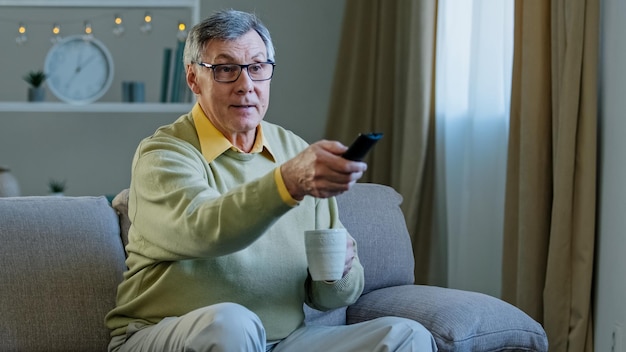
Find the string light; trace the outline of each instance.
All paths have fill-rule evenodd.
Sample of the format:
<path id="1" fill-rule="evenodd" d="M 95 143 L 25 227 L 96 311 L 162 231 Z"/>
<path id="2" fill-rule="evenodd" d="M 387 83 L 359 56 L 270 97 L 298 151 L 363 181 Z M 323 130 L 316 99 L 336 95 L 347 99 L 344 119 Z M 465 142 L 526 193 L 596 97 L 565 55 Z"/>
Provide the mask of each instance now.
<path id="1" fill-rule="evenodd" d="M 52 35 L 50 39 L 53 44 L 56 43 L 62 39 L 62 38 L 60 34 L 60 25 L 56 23 L 55 23 L 52 28 Z"/>
<path id="2" fill-rule="evenodd" d="M 152 23 L 151 25 L 152 19 L 152 17 L 150 13 L 148 12 L 146 12 L 144 16 L 144 21 L 140 27 L 141 32 L 146 34 L 151 32 L 152 28 Z"/>
<path id="3" fill-rule="evenodd" d="M 27 40 L 26 30 L 26 26 L 22 23 L 19 23 L 18 28 L 18 35 L 15 40 L 18 45 L 23 45 Z"/>
<path id="4" fill-rule="evenodd" d="M 185 41 L 187 37 L 186 24 L 183 22 L 179 22 L 178 26 L 178 30 L 177 37 L 179 41 Z"/>
<path id="5" fill-rule="evenodd" d="M 123 35 L 123 34 L 125 30 L 122 24 L 123 21 L 120 15 L 116 13 L 114 21 L 115 25 L 113 29 L 114 36 L 115 35 L 119 37 L 119 36 Z"/>
<path id="6" fill-rule="evenodd" d="M 151 33 L 153 29 L 153 16 L 149 11 L 145 11 L 142 18 L 139 28 L 142 33 L 147 34 Z M 25 22 L 19 22 L 15 39 L 17 45 L 23 45 L 28 41 L 27 32 L 27 26 Z M 114 20 L 112 32 L 116 36 L 121 37 L 125 32 L 125 28 L 123 25 L 123 19 L 120 13 L 116 13 L 114 16 Z M 52 24 L 51 29 L 50 41 L 54 44 L 60 41 L 63 37 L 61 34 L 61 24 L 57 22 Z M 83 34 L 86 40 L 94 37 L 94 29 L 91 21 L 93 19 L 88 19 L 83 22 Z M 176 36 L 178 41 L 185 41 L 188 34 L 187 25 L 182 21 L 178 21 L 177 26 L 178 30 Z M 39 25 L 44 23 L 34 23 Z"/>
<path id="7" fill-rule="evenodd" d="M 93 38 L 93 31 L 91 23 L 92 22 L 86 21 L 84 23 L 84 37 L 85 39 L 89 39 Z"/>

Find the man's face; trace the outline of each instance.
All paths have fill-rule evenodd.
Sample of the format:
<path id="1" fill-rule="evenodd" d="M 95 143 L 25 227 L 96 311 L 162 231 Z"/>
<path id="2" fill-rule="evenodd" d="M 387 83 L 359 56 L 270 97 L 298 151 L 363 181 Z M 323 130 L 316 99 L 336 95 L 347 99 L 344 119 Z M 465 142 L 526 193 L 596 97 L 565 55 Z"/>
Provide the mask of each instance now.
<path id="1" fill-rule="evenodd" d="M 256 128 L 263 118 L 268 108 L 270 91 L 270 80 L 262 81 L 252 81 L 246 69 L 243 69 L 237 80 L 228 84 L 214 81 L 212 69 L 193 64 L 187 70 L 187 78 L 189 85 L 196 95 L 199 103 L 210 121 L 229 139 L 234 138 L 238 134 L 254 135 Z M 265 45 L 260 36 L 252 30 L 236 40 L 228 41 L 211 40 L 207 44 L 201 60 L 211 65 L 224 64 L 249 64 L 267 61 L 267 53 Z"/>

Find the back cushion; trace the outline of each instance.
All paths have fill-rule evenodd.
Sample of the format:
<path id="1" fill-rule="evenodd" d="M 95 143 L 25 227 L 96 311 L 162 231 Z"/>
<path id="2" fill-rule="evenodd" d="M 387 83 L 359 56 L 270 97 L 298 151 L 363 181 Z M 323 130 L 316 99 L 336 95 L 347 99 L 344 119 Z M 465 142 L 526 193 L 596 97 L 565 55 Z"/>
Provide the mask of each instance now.
<path id="1" fill-rule="evenodd" d="M 402 196 L 389 186 L 370 183 L 357 183 L 351 190 L 337 197 L 341 221 L 357 242 L 359 258 L 365 270 L 365 285 L 364 294 L 379 288 L 407 284 L 412 284 L 414 280 L 414 258 L 410 240 L 404 216 L 400 208 L 402 201 Z"/>
<path id="2" fill-rule="evenodd" d="M 124 253 L 119 235 L 119 228 L 117 215 L 104 197 L 23 197 L 19 198 L 0 198 L 0 333 L 1 349 L 13 351 L 105 351 L 110 338 L 108 329 L 104 326 L 104 316 L 114 306 L 117 286 L 125 269 Z"/>

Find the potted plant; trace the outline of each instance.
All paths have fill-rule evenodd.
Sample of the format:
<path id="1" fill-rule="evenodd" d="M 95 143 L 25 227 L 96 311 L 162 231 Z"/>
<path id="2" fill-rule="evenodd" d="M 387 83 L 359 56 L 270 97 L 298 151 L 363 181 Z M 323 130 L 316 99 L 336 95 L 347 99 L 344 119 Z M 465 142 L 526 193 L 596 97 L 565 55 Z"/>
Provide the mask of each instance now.
<path id="1" fill-rule="evenodd" d="M 39 101 L 43 101 L 45 97 L 45 92 L 43 84 L 47 77 L 43 71 L 40 70 L 36 71 L 31 71 L 22 78 L 30 85 L 28 92 L 28 101 L 33 102 Z"/>
<path id="2" fill-rule="evenodd" d="M 50 195 L 58 196 L 62 196 L 64 195 L 65 185 L 66 184 L 65 180 L 60 181 L 58 180 L 51 179 L 48 184 L 49 188 Z"/>

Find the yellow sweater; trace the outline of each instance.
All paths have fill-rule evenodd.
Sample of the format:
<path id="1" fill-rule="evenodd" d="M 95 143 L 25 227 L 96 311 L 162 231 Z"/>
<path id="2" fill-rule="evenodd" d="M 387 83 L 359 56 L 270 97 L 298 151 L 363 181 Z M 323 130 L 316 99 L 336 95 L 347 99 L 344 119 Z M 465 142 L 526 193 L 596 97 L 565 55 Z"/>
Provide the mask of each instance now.
<path id="1" fill-rule="evenodd" d="M 117 305 L 105 318 L 112 336 L 124 335 L 128 323 L 155 324 L 165 317 L 182 315 L 192 310 L 220 302 L 233 302 L 241 304 L 257 314 L 265 327 L 268 340 L 282 339 L 299 326 L 304 318 L 302 307 L 304 302 L 319 310 L 331 309 L 351 304 L 359 297 L 364 285 L 363 269 L 356 257 L 351 271 L 343 278 L 333 284 L 308 281 L 303 235 L 306 229 L 340 227 L 335 200 L 307 197 L 294 207 L 281 197 L 274 172 L 277 167 L 306 147 L 306 142 L 284 128 L 262 121 L 262 134 L 267 147 L 260 153 L 247 154 L 228 149 L 208 162 L 201 149 L 209 147 L 197 137 L 207 131 L 197 131 L 194 119 L 207 119 L 197 105 L 192 111 L 171 124 L 163 127 L 140 143 L 133 161 L 129 203 L 129 216 L 132 223 L 129 233 L 127 272 L 118 288 Z"/>

